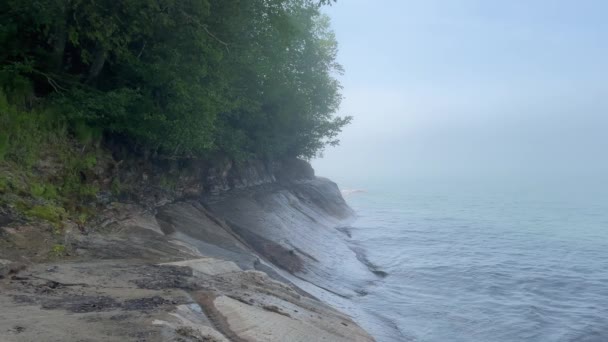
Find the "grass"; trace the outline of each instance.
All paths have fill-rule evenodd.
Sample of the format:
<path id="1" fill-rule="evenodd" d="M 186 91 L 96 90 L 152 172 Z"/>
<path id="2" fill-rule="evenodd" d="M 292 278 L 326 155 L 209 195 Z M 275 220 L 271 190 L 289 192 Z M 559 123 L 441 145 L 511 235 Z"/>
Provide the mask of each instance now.
<path id="1" fill-rule="evenodd" d="M 55 257 L 62 257 L 67 255 L 67 250 L 65 246 L 60 244 L 57 244 L 53 246 L 50 252 L 51 255 Z"/>
<path id="2" fill-rule="evenodd" d="M 123 189 L 123 187 L 118 177 L 114 177 L 111 184 L 111 191 L 114 196 L 118 196 L 122 193 Z"/>
<path id="3" fill-rule="evenodd" d="M 7 153 L 8 149 L 9 140 L 7 139 L 9 138 L 8 134 L 1 134 L 0 137 L 0 161 L 2 161 Z"/>
<path id="4" fill-rule="evenodd" d="M 86 212 L 83 212 L 79 213 L 76 219 L 76 222 L 81 225 L 85 225 L 89 219 L 90 218 L 90 214 Z"/>
<path id="5" fill-rule="evenodd" d="M 57 206 L 50 204 L 45 205 L 38 205 L 26 210 L 25 215 L 30 218 L 42 219 L 52 224 L 56 227 L 60 227 L 64 219 L 67 218 L 67 214 L 66 210 L 62 207 Z"/>
<path id="6" fill-rule="evenodd" d="M 0 174 L 0 194 L 2 194 L 8 191 L 10 186 L 9 181 L 7 178 L 3 177 Z"/>
<path id="7" fill-rule="evenodd" d="M 49 183 L 38 183 L 34 182 L 30 184 L 30 193 L 33 197 L 41 199 L 51 200 L 56 200 L 60 197 L 58 188 L 54 185 Z"/>
<path id="8" fill-rule="evenodd" d="M 98 165 L 100 131 L 90 128 L 83 124 L 77 125 L 70 130 L 66 120 L 57 111 L 42 104 L 32 109 L 30 105 L 18 102 L 11 102 L 0 89 L 0 205 L 13 209 L 16 214 L 32 220 L 41 220 L 49 222 L 59 232 L 65 220 L 85 222 L 93 211 L 87 208 L 95 202 L 100 187 L 89 180 L 87 175 L 94 175 L 93 169 Z M 33 97 L 24 95 L 17 98 Z"/>

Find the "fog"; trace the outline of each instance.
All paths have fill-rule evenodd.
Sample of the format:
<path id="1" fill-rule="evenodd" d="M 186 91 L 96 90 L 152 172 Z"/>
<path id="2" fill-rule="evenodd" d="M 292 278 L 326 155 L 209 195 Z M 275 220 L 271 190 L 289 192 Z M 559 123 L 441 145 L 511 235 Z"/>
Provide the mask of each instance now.
<path id="1" fill-rule="evenodd" d="M 324 157 L 313 161 L 317 174 L 341 181 L 357 182 L 372 178 L 394 180 L 507 179 L 572 181 L 605 179 L 608 172 L 608 93 L 605 88 L 608 69 L 607 47 L 608 23 L 604 20 L 608 5 L 603 1 L 490 1 L 454 0 L 384 1 L 342 0 L 327 10 L 340 44 L 339 61 L 347 71 L 341 78 L 344 98 L 339 114 L 353 116 L 355 121 L 341 133 L 341 146 L 325 150 Z"/>

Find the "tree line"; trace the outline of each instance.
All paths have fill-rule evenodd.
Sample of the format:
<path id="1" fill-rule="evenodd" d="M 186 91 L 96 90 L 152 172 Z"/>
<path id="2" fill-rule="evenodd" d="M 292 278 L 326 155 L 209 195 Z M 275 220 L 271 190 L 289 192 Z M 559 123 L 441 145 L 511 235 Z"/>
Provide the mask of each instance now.
<path id="1" fill-rule="evenodd" d="M 255 156 L 264 158 L 299 157 L 310 158 L 321 152 L 324 146 L 338 144 L 337 135 L 352 118 L 335 116 L 341 100 L 340 85 L 336 78 L 343 68 L 336 62 L 337 44 L 328 19 L 319 9 L 332 1 L 291 0 L 0 0 L 0 86 L 8 101 L 25 110 L 42 106 L 67 123 L 73 135 L 83 131 L 90 135 L 118 137 L 149 151 L 171 158 L 198 158 L 217 153 L 239 158 Z M 17 118 L 4 116 L 5 127 Z"/>

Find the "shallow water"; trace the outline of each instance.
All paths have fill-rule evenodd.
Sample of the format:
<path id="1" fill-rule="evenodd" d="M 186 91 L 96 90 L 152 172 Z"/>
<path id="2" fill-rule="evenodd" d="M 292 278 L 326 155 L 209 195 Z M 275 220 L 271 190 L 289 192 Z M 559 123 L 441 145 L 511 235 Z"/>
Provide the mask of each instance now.
<path id="1" fill-rule="evenodd" d="M 369 286 L 368 294 L 354 299 L 354 304 L 399 330 L 399 335 L 382 325 L 371 322 L 362 324 L 381 341 L 408 340 L 419 341 L 608 341 L 608 191 L 603 190 L 604 184 L 593 184 L 587 188 L 546 185 L 496 184 L 488 186 L 465 184 L 415 184 L 399 185 L 340 184 L 343 189 L 360 189 L 365 191 L 345 191 L 345 198 L 360 216 L 348 229 L 351 244 L 365 250 L 369 260 L 390 275 Z"/>

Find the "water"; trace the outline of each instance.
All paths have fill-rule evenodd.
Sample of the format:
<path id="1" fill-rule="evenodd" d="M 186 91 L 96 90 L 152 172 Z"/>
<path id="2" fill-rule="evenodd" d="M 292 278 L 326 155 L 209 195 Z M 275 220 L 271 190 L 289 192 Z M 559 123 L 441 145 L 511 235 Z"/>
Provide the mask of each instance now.
<path id="1" fill-rule="evenodd" d="M 608 341 L 608 191 L 604 191 L 605 184 L 592 184 L 587 187 L 555 185 L 494 184 L 490 185 L 418 183 L 393 185 L 354 184 L 361 192 L 347 192 L 345 198 L 360 216 L 350 229 L 350 243 L 366 250 L 369 260 L 390 275 L 369 287 L 367 295 L 354 299 L 356 305 L 396 327 L 400 333 L 396 334 L 379 324 L 363 323 L 380 341 L 573 341 Z"/>

